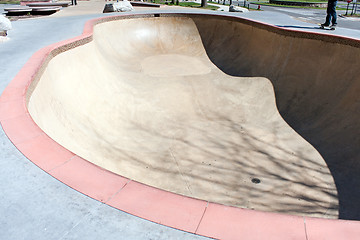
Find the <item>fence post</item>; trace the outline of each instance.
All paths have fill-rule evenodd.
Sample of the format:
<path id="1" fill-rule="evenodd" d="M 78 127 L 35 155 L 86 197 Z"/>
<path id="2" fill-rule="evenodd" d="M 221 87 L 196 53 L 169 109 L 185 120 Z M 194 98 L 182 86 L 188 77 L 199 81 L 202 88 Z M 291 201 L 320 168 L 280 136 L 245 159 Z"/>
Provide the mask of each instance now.
<path id="1" fill-rule="evenodd" d="M 355 0 L 355 9 L 354 14 L 356 14 L 357 8 L 357 0 Z"/>
<path id="2" fill-rule="evenodd" d="M 354 0 L 353 3 L 351 15 L 353 15 L 354 11 L 354 8 L 356 8 L 355 3 L 357 1 Z"/>

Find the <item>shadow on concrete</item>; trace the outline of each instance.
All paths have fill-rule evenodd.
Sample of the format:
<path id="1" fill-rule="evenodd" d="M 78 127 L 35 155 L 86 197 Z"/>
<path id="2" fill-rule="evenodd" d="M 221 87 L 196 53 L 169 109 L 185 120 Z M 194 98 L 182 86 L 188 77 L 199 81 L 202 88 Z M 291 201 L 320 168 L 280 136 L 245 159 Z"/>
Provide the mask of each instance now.
<path id="1" fill-rule="evenodd" d="M 320 27 L 309 27 L 303 26 L 287 25 L 275 25 L 278 27 L 284 28 L 288 28 L 303 29 L 320 29 Z"/>
<path id="2" fill-rule="evenodd" d="M 173 186 L 169 189 L 161 187 L 162 189 L 201 199 L 205 199 L 211 202 L 220 202 L 227 205 L 272 212 L 296 215 L 336 217 L 338 210 L 337 193 L 327 181 L 318 176 L 327 176 L 328 172 L 325 166 L 314 160 L 307 158 L 301 150 L 294 152 L 286 148 L 281 147 L 277 141 L 270 142 L 264 140 L 258 135 L 253 134 L 251 130 L 225 116 L 214 113 L 215 121 L 238 137 L 230 139 L 228 135 L 219 136 L 214 133 L 214 129 L 191 126 L 187 123 L 179 124 L 179 128 L 186 129 L 188 134 L 199 136 L 201 141 L 194 141 L 186 135 L 174 138 L 159 131 L 150 129 L 148 125 L 137 122 L 131 122 L 132 127 L 154 138 L 159 138 L 173 143 L 170 149 L 171 155 L 166 154 L 154 160 L 162 164 L 151 164 L 151 154 L 154 150 L 145 142 L 137 144 L 137 148 L 146 152 L 146 157 L 142 157 L 135 153 L 123 149 L 121 145 L 115 145 L 109 141 L 100 145 L 113 155 L 117 155 L 119 161 L 133 162 L 132 170 L 136 172 L 144 172 L 147 176 L 149 182 L 154 182 L 153 186 L 162 181 L 173 181 L 182 186 L 181 181 L 174 181 L 175 178 L 181 178 L 186 185 L 188 191 Z M 90 129 L 101 139 L 103 134 L 95 129 Z M 298 159 L 297 163 L 289 162 L 287 158 L 294 158 L 295 155 Z M 255 178 L 260 179 L 260 183 L 256 184 L 251 181 Z M 272 148 L 272 151 L 263 150 Z M 177 168 L 172 167 L 177 164 Z"/>
<path id="3" fill-rule="evenodd" d="M 360 128 L 359 124 L 360 114 L 360 103 L 359 99 L 360 85 L 360 68 L 356 65 L 359 61 L 360 49 L 346 44 L 339 43 L 338 39 L 328 37 L 320 41 L 310 37 L 304 37 L 301 32 L 298 39 L 294 34 L 288 36 L 285 31 L 281 33 L 262 28 L 255 31 L 256 27 L 214 18 L 205 20 L 194 18 L 207 53 L 212 62 L 227 74 L 234 76 L 263 76 L 269 79 L 274 84 L 277 106 L 281 115 L 291 127 L 317 149 L 325 160 L 332 174 L 338 191 L 339 209 L 339 219 L 360 220 L 360 176 Z"/>
<path id="4" fill-rule="evenodd" d="M 358 99 L 360 70 L 355 64 L 359 62 L 359 48 L 325 40 L 310 39 L 303 33 L 287 35 L 285 30 L 263 26 L 250 25 L 218 16 L 203 18 L 192 14 L 190 18 L 158 18 L 147 20 L 128 22 L 119 36 L 137 36 L 118 45 L 118 38 L 105 37 L 94 41 L 106 41 L 101 46 L 120 46 L 118 53 L 111 50 L 109 56 L 115 56 L 122 61 L 105 61 L 104 72 L 97 62 L 105 57 L 100 54 L 86 64 L 79 65 L 76 72 L 69 71 L 74 78 L 50 78 L 52 71 L 43 73 L 54 85 L 44 87 L 48 101 L 38 98 L 41 104 L 45 102 L 47 108 L 41 108 L 40 114 L 49 109 L 51 119 L 60 119 L 59 127 L 60 133 L 68 136 L 63 145 L 80 156 L 94 163 L 129 178 L 137 180 L 146 178 L 144 183 L 177 193 L 214 202 L 252 209 L 310 216 L 340 217 L 346 219 L 359 219 L 359 155 L 360 134 L 358 125 L 360 104 Z M 176 72 L 172 70 L 165 78 L 141 78 L 134 73 L 143 72 L 139 64 L 146 56 L 170 53 L 177 53 L 191 55 L 201 52 L 201 59 L 208 62 L 203 47 L 209 58 L 224 74 L 209 63 L 211 71 L 197 76 L 186 76 L 175 84 L 172 78 Z M 66 93 L 65 104 L 52 98 L 67 80 L 72 88 L 79 71 L 82 88 L 88 90 L 81 92 L 74 88 L 74 94 Z M 129 75 L 114 74 L 115 78 L 106 78 L 103 74 L 120 68 L 133 71 Z M 48 65 L 65 67 L 69 60 L 60 56 Z M 77 108 L 76 103 L 81 104 L 90 102 L 98 104 L 95 112 L 92 105 Z M 89 66 L 98 66 L 99 74 L 89 73 Z M 321 156 L 298 135 L 299 134 L 320 152 Z M 287 126 L 276 110 L 297 133 Z M 92 92 L 96 96 L 89 101 L 88 97 Z M 179 62 L 179 57 L 166 61 Z M 154 100 L 159 108 L 152 108 Z M 161 28 L 161 39 L 156 33 Z M 260 183 L 253 182 L 254 178 L 260 179 Z M 64 112 L 71 109 L 69 117 Z M 55 94 L 47 94 L 54 88 Z M 232 112 L 239 112 L 238 116 L 233 116 Z M 129 30 L 140 30 L 133 34 Z M 167 110 L 175 108 L 176 113 Z M 182 69 L 175 65 L 173 69 Z M 134 89 L 135 94 L 128 94 Z M 85 71 L 80 73 L 81 66 Z"/>

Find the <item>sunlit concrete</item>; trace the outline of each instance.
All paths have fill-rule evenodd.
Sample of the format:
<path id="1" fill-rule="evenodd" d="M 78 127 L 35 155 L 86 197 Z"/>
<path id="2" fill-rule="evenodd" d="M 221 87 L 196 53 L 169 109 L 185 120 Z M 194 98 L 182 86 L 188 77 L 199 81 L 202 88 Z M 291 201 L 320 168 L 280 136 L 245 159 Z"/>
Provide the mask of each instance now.
<path id="1" fill-rule="evenodd" d="M 33 84 L 28 102 L 29 111 L 37 124 L 50 136 L 62 145 L 87 160 L 121 175 L 152 186 L 189 196 L 214 202 L 253 209 L 301 215 L 337 218 L 339 213 L 338 193 L 326 160 L 299 132 L 309 129 L 327 139 L 331 132 L 318 127 L 324 121 L 317 110 L 318 106 L 331 106 L 331 98 L 322 99 L 318 93 L 324 88 L 315 84 L 333 76 L 317 72 L 312 67 L 315 62 L 327 60 L 323 48 L 338 48 L 342 51 L 359 50 L 350 46 L 337 46 L 330 42 L 284 36 L 239 22 L 213 17 L 191 16 L 130 19 L 102 23 L 95 27 L 94 41 L 57 56 L 51 60 L 39 82 Z M 353 97 L 341 92 L 353 108 Z M 355 127 L 351 117 L 344 125 Z M 283 118 L 295 124 L 295 130 L 286 123 Z M 257 177 L 261 182 L 257 184 L 251 181 Z M 332 117 L 337 113 L 329 112 Z"/>

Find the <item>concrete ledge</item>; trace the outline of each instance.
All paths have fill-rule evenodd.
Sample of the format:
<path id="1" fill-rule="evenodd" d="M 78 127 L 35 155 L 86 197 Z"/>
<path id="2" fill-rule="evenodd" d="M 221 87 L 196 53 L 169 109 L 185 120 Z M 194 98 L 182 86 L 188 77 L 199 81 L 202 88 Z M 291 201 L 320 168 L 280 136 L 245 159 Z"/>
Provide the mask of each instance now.
<path id="1" fill-rule="evenodd" d="M 70 4 L 70 2 L 45 2 L 43 3 L 26 3 L 26 6 L 33 7 L 68 7 Z"/>
<path id="2" fill-rule="evenodd" d="M 26 6 L 22 6 L 20 7 L 6 8 L 3 10 L 7 11 L 6 15 L 9 16 L 16 16 L 29 14 L 32 10 L 33 9 Z"/>

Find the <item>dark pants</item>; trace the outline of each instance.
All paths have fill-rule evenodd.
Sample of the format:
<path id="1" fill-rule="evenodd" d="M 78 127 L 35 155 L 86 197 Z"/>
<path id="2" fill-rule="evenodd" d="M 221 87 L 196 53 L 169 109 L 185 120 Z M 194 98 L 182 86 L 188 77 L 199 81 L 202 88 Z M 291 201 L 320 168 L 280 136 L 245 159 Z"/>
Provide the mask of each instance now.
<path id="1" fill-rule="evenodd" d="M 332 0 L 328 1 L 327 13 L 325 25 L 330 25 L 330 21 L 333 24 L 337 24 L 337 18 L 336 9 L 337 1 L 333 1 Z"/>

